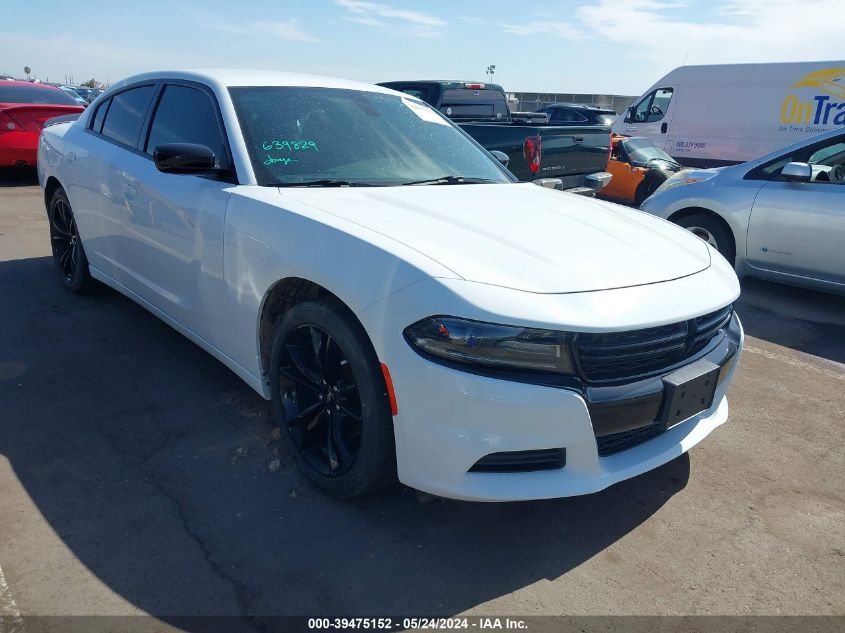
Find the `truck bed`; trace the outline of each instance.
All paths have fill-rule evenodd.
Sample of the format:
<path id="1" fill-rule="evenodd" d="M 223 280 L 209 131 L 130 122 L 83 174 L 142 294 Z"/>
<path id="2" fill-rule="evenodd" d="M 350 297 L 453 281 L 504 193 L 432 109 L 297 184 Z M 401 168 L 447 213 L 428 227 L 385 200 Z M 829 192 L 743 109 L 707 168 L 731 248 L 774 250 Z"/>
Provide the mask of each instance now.
<path id="1" fill-rule="evenodd" d="M 517 123 L 502 124 L 473 122 L 469 123 L 460 122 L 459 126 L 486 149 L 502 151 L 510 157 L 509 170 L 520 180 L 534 180 L 538 178 L 560 178 L 565 188 L 581 186 L 586 175 L 604 171 L 607 167 L 610 132 L 608 127 L 589 127 L 545 125 L 524 125 Z M 525 141 L 531 137 L 541 139 L 541 157 L 539 170 L 535 174 L 530 170 L 529 161 L 525 154 Z"/>

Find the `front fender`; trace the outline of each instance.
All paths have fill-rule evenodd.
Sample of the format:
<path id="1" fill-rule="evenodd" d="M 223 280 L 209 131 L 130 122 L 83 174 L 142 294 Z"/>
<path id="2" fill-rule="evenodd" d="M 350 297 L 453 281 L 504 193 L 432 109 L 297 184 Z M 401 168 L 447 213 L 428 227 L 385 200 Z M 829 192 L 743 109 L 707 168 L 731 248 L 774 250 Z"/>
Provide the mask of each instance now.
<path id="1" fill-rule="evenodd" d="M 219 335 L 224 342 L 227 354 L 258 377 L 262 372 L 259 343 L 261 311 L 268 293 L 280 280 L 293 277 L 307 280 L 324 288 L 339 298 L 356 314 L 402 288 L 431 277 L 456 277 L 453 273 L 433 260 L 390 238 L 338 217 L 282 198 L 274 188 L 248 186 L 236 188 L 231 197 L 226 214 L 224 241 L 224 273 L 232 311 L 231 318 L 221 319 Z"/>

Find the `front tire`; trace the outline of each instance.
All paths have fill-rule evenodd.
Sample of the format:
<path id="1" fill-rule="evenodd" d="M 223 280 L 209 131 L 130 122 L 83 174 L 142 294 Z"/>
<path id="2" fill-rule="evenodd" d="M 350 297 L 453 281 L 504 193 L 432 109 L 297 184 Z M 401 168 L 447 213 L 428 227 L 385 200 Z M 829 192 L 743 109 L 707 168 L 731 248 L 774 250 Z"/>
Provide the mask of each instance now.
<path id="1" fill-rule="evenodd" d="M 667 175 L 663 171 L 651 169 L 647 172 L 644 178 L 637 187 L 635 191 L 635 205 L 638 209 L 646 199 L 652 195 L 663 182 L 667 179 Z"/>
<path id="2" fill-rule="evenodd" d="M 712 245 L 733 267 L 735 263 L 735 252 L 736 248 L 733 236 L 723 223 L 710 214 L 702 213 L 696 213 L 683 217 L 675 223 Z"/>
<path id="3" fill-rule="evenodd" d="M 275 419 L 287 430 L 300 471 L 329 495 L 342 498 L 363 495 L 395 481 L 395 450 L 391 409 L 381 368 L 371 344 L 362 327 L 338 300 L 324 299 L 300 303 L 288 310 L 280 320 L 273 341 L 270 377 Z"/>
<path id="4" fill-rule="evenodd" d="M 52 195 L 48 209 L 48 218 L 50 225 L 50 234 L 52 251 L 55 264 L 62 270 L 62 283 L 65 289 L 73 293 L 82 293 L 90 290 L 93 284 L 93 280 L 90 275 L 88 262 L 78 230 L 74 215 L 65 191 L 60 186 Z"/>

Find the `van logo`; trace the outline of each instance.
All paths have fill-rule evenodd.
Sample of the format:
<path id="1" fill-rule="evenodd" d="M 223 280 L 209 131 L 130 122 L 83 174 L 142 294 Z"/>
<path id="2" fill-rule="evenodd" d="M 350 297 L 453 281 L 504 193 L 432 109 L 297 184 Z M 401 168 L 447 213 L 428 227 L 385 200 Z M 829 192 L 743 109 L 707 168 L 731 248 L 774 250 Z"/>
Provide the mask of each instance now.
<path id="1" fill-rule="evenodd" d="M 776 249 L 770 249 L 766 246 L 764 246 L 759 249 L 764 253 L 770 252 L 774 254 L 786 256 L 790 256 L 794 255 L 790 252 Z"/>
<path id="2" fill-rule="evenodd" d="M 797 94 L 788 94 L 782 103 L 780 113 L 780 131 L 804 131 L 815 134 L 826 131 L 828 126 L 845 125 L 845 68 L 829 68 L 805 74 L 791 88 L 814 88 L 816 93 L 809 101 L 800 99 Z"/>
<path id="3" fill-rule="evenodd" d="M 793 85 L 793 87 L 815 87 L 837 98 L 845 98 L 845 68 L 835 68 L 812 72 L 806 75 Z"/>

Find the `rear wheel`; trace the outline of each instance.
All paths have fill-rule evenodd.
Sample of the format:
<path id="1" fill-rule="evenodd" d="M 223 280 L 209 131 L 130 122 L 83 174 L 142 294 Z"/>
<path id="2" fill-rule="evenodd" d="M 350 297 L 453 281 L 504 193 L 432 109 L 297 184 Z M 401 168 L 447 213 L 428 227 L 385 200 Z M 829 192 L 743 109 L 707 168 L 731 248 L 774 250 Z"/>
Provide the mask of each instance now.
<path id="1" fill-rule="evenodd" d="M 60 186 L 52 195 L 48 211 L 52 252 L 55 264 L 62 270 L 62 285 L 71 292 L 80 293 L 89 290 L 93 284 L 90 274 L 87 260 L 74 216 L 66 194 Z"/>
<path id="2" fill-rule="evenodd" d="M 287 430 L 300 470 L 323 490 L 335 497 L 352 497 L 370 492 L 395 480 L 395 455 L 392 414 L 380 365 L 362 327 L 336 299 L 303 302 L 290 309 L 280 321 L 275 334 L 271 359 L 271 388 L 276 420 Z"/>
<path id="3" fill-rule="evenodd" d="M 711 215 L 703 213 L 697 213 L 683 217 L 677 221 L 678 225 L 685 228 L 720 252 L 733 267 L 735 260 L 735 242 L 730 232 L 723 223 Z"/>

